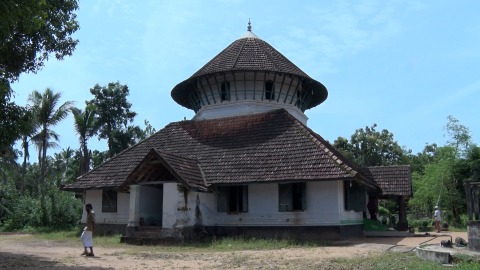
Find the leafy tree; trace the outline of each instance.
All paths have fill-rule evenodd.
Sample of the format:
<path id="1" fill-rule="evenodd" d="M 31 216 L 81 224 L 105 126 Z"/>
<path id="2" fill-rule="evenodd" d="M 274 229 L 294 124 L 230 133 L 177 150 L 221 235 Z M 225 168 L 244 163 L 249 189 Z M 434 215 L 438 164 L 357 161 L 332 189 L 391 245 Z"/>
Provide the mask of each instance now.
<path id="1" fill-rule="evenodd" d="M 408 203 L 414 210 L 428 216 L 433 211 L 433 207 L 438 204 L 441 208 L 445 210 L 445 217 L 451 222 L 457 225 L 461 222 L 460 215 L 466 211 L 464 183 L 475 178 L 480 171 L 480 151 L 476 146 L 472 144 L 468 128 L 460 124 L 458 120 L 449 115 L 445 129 L 448 139 L 447 146 L 439 147 L 435 145 L 427 145 L 422 153 L 419 153 L 414 160 L 418 168 L 413 178 L 413 184 L 415 197 Z"/>
<path id="2" fill-rule="evenodd" d="M 99 127 L 98 121 L 95 117 L 95 107 L 92 105 L 87 105 L 84 112 L 80 109 L 76 108 L 72 108 L 72 112 L 74 116 L 74 123 L 76 132 L 79 136 L 80 146 L 80 169 L 79 171 L 80 175 L 84 174 L 90 170 L 90 164 L 91 156 L 90 156 L 87 143 L 89 138 L 95 135 Z"/>
<path id="3" fill-rule="evenodd" d="M 136 136 L 136 128 L 129 128 L 129 124 L 133 122 L 136 113 L 130 110 L 132 104 L 128 102 L 127 97 L 129 94 L 129 90 L 127 86 L 116 82 L 103 87 L 97 84 L 89 90 L 95 98 L 87 102 L 87 105 L 94 105 L 96 109 L 96 112 L 100 126 L 99 131 L 99 138 L 106 139 L 108 140 L 109 157 L 112 157 L 131 143 L 131 139 Z"/>
<path id="4" fill-rule="evenodd" d="M 468 169 L 465 171 L 465 158 L 467 157 L 471 144 L 471 137 L 469 128 L 461 124 L 459 120 L 450 115 L 447 118 L 447 123 L 444 128 L 449 138 L 448 140 L 448 144 L 453 150 L 453 156 L 450 161 L 453 168 L 450 177 L 450 181 L 448 184 L 448 194 L 451 198 L 450 199 L 451 204 L 450 208 L 452 211 L 453 217 L 456 224 L 460 224 L 460 215 L 462 210 L 465 210 L 465 200 L 464 183 L 469 177 Z"/>
<path id="5" fill-rule="evenodd" d="M 409 205 L 415 212 L 419 212 L 429 217 L 433 210 L 435 205 L 439 204 L 442 209 L 451 208 L 453 203 L 449 200 L 452 196 L 448 195 L 453 192 L 451 184 L 452 183 L 451 178 L 454 169 L 453 166 L 452 159 L 454 159 L 454 149 L 451 147 L 438 147 L 436 156 L 433 161 L 425 165 L 423 174 L 414 173 L 413 179 L 414 197 L 409 201 Z"/>
<path id="6" fill-rule="evenodd" d="M 470 149 L 468 153 L 466 162 L 468 167 L 469 173 L 468 181 L 480 181 L 480 147 L 479 147 L 475 145 L 470 148 Z"/>
<path id="7" fill-rule="evenodd" d="M 7 171 L 11 169 L 18 166 L 16 162 L 15 157 L 14 155 L 7 155 L 9 156 L 0 157 L 0 183 L 4 184 L 4 186 L 7 182 Z"/>
<path id="8" fill-rule="evenodd" d="M 57 59 L 62 60 L 64 56 L 68 56 L 72 54 L 79 40 L 73 39 L 71 35 L 80 28 L 74 12 L 78 9 L 78 4 L 77 0 L 2 0 L 0 7 L 0 15 L 2 26 L 0 30 L 0 83 L 4 88 L 8 86 L 8 82 L 17 80 L 20 74 L 26 72 L 37 72 L 48 58 L 50 54 L 54 54 Z M 4 95 L 9 94 L 5 90 Z"/>
<path id="9" fill-rule="evenodd" d="M 385 129 L 380 132 L 376 130 L 377 125 L 373 124 L 372 126 L 359 129 L 351 136 L 350 141 L 345 138 L 341 137 L 334 141 L 334 147 L 344 154 L 348 158 L 361 167 L 374 166 L 401 164 L 405 163 L 404 158 L 404 153 L 408 151 L 402 149 L 394 138 L 392 133 Z"/>
<path id="10" fill-rule="evenodd" d="M 12 148 L 14 143 L 20 136 L 21 130 L 25 123 L 23 121 L 22 115 L 24 115 L 24 108 L 16 105 L 12 102 L 8 102 L 7 99 L 0 96 L 0 157 L 4 157 L 7 158 L 13 154 Z"/>
<path id="11" fill-rule="evenodd" d="M 408 155 L 409 162 L 408 162 L 411 166 L 413 172 L 417 172 L 421 174 L 423 174 L 425 170 L 425 166 L 433 162 L 434 162 L 438 155 L 438 148 L 437 144 L 433 143 L 435 144 L 427 144 L 425 145 L 423 150 L 415 155 Z"/>
<path id="12" fill-rule="evenodd" d="M 54 54 L 57 59 L 61 60 L 65 56 L 71 55 L 78 41 L 70 36 L 80 28 L 74 13 L 78 7 L 78 0 L 1 0 L 0 6 L 0 109 L 0 156 L 5 156 L 9 149 L 20 136 L 22 108 L 9 101 L 12 94 L 10 83 L 17 80 L 20 74 L 26 72 L 37 72 L 48 58 L 50 54 Z"/>
<path id="13" fill-rule="evenodd" d="M 153 127 L 148 120 L 144 119 L 145 129 L 143 130 L 143 134 L 141 140 L 145 139 L 150 136 L 157 132 L 156 131 L 155 127 L 154 129 Z"/>
<path id="14" fill-rule="evenodd" d="M 468 151 L 468 149 L 471 144 L 471 137 L 470 133 L 469 128 L 461 124 L 459 120 L 454 117 L 450 115 L 447 118 L 447 123 L 444 128 L 446 132 L 446 136 L 449 137 L 448 144 L 452 146 L 455 150 L 455 156 L 460 157 L 464 157 Z"/>
<path id="15" fill-rule="evenodd" d="M 109 156 L 108 149 L 107 151 L 103 151 L 93 150 L 92 156 L 93 166 L 94 168 L 99 166 L 105 162 L 107 159 L 108 161 Z"/>
<path id="16" fill-rule="evenodd" d="M 113 141 L 112 148 L 109 152 L 114 153 L 112 154 L 117 154 L 123 150 L 134 144 L 138 142 L 145 137 L 144 131 L 138 126 L 128 126 L 127 128 L 113 131 L 112 134 Z"/>

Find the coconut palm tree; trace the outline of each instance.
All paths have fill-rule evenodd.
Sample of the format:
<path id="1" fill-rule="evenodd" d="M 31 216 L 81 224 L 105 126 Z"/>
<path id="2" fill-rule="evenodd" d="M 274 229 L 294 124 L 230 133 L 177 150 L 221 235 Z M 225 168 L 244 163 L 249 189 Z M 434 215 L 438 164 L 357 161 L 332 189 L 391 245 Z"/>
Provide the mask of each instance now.
<path id="1" fill-rule="evenodd" d="M 44 185 L 46 172 L 46 167 L 47 149 L 50 148 L 59 147 L 55 141 L 58 141 L 59 135 L 54 132 L 51 128 L 67 117 L 70 110 L 73 104 L 71 101 L 67 101 L 60 105 L 59 106 L 61 95 L 60 93 L 55 93 L 48 87 L 43 93 L 41 93 L 35 90 L 29 95 L 29 101 L 31 102 L 35 120 L 38 125 L 38 133 L 33 138 L 36 143 L 37 148 L 39 152 L 40 180 L 42 185 Z"/>
<path id="2" fill-rule="evenodd" d="M 24 196 L 25 184 L 25 179 L 26 175 L 27 163 L 30 157 L 29 150 L 30 143 L 34 135 L 37 131 L 38 127 L 36 122 L 33 116 L 33 111 L 31 107 L 26 107 L 22 114 L 21 119 L 22 123 L 20 131 L 20 138 L 22 142 L 21 144 L 23 151 L 23 160 L 21 172 L 20 183 L 20 194 Z"/>
<path id="3" fill-rule="evenodd" d="M 91 159 L 87 145 L 88 139 L 95 135 L 99 128 L 100 127 L 99 122 L 95 116 L 95 105 L 87 105 L 84 112 L 80 109 L 76 108 L 72 108 L 71 110 L 74 116 L 75 131 L 79 135 L 81 159 L 80 162 L 80 175 L 82 175 L 90 170 L 90 159 Z"/>
<path id="4" fill-rule="evenodd" d="M 62 182 L 66 181 L 70 165 L 74 159 L 75 151 L 69 147 L 65 148 L 67 149 L 62 149 L 62 151 L 54 154 L 53 169 L 56 181 L 56 187 L 58 188 L 61 186 Z"/>

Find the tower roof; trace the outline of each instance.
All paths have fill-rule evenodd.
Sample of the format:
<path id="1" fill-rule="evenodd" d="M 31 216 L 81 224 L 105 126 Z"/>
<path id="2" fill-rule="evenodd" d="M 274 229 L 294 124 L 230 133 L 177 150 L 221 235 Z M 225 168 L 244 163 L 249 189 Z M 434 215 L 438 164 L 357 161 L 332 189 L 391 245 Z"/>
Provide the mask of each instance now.
<path id="1" fill-rule="evenodd" d="M 298 75 L 307 78 L 311 78 L 294 64 L 269 44 L 261 39 L 253 33 L 248 30 L 241 38 L 236 40 L 191 76 L 191 78 L 213 73 L 229 71 L 270 71 Z"/>
<path id="2" fill-rule="evenodd" d="M 249 30 L 240 38 L 236 40 L 196 72 L 188 79 L 175 86 L 171 93 L 172 97 L 176 102 L 185 107 L 190 108 L 187 96 L 188 92 L 194 87 L 197 78 L 208 75 L 218 73 L 241 71 L 264 71 L 281 73 L 294 75 L 300 77 L 307 88 L 312 90 L 312 97 L 306 109 L 314 107 L 323 102 L 327 97 L 328 93 L 326 87 L 319 82 L 311 78 L 304 72 L 269 44 L 260 38 L 251 31 L 251 26 Z"/>

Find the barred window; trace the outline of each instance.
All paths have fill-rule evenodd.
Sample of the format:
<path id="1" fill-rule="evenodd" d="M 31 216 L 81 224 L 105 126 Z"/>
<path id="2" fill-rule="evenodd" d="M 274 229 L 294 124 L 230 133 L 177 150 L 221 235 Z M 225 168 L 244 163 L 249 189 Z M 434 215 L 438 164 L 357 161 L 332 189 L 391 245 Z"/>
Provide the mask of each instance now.
<path id="1" fill-rule="evenodd" d="M 230 100 L 230 83 L 229 81 L 225 81 L 221 83 L 221 94 L 220 92 L 221 97 L 221 101 Z"/>
<path id="2" fill-rule="evenodd" d="M 113 190 L 104 190 L 102 194 L 102 212 L 117 212 L 117 192 Z"/>
<path id="3" fill-rule="evenodd" d="M 238 213 L 239 212 L 248 212 L 248 186 L 244 185 L 240 185 L 238 186 L 222 186 L 218 187 L 217 206 L 217 211 L 220 212 Z"/>
<path id="4" fill-rule="evenodd" d="M 348 210 L 346 211 L 352 210 L 357 212 L 361 212 L 366 211 L 366 192 L 365 188 L 356 182 L 352 181 L 345 181 L 344 184 L 344 200 L 345 210 Z"/>
<path id="5" fill-rule="evenodd" d="M 302 211 L 306 210 L 306 185 L 305 181 L 300 183 L 279 184 L 278 188 L 279 194 L 279 211 L 283 212 L 294 211 Z"/>
<path id="6" fill-rule="evenodd" d="M 273 81 L 269 81 L 271 80 L 265 82 L 265 99 L 270 100 L 276 99 L 275 98 L 275 89 Z"/>

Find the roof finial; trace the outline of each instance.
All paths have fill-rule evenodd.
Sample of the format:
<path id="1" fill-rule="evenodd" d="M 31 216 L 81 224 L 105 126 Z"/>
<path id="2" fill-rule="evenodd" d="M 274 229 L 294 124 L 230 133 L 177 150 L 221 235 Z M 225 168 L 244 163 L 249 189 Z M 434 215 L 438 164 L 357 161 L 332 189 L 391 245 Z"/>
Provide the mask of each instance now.
<path id="1" fill-rule="evenodd" d="M 250 17 L 248 23 L 247 31 L 251 32 L 252 27 L 251 26 Z"/>

